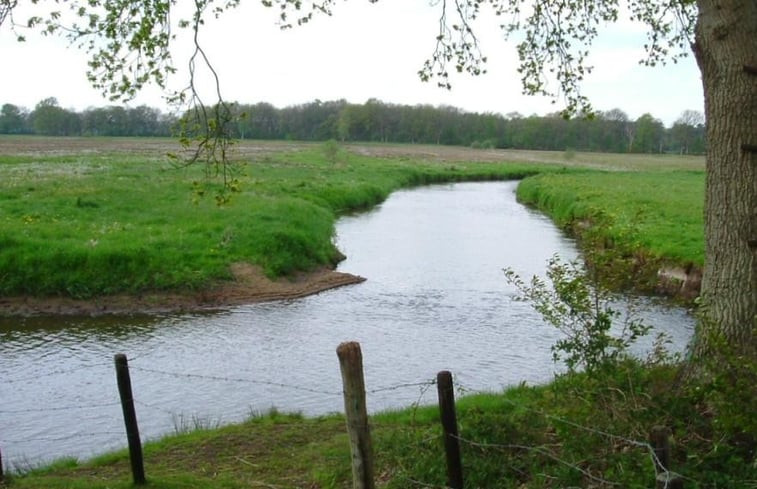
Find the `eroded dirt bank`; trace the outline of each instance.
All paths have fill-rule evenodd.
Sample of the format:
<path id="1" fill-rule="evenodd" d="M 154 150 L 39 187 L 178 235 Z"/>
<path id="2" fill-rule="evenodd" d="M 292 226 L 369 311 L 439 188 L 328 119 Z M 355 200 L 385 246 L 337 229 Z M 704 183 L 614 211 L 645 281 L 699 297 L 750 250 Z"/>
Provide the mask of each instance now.
<path id="1" fill-rule="evenodd" d="M 300 273 L 293 277 L 270 280 L 262 272 L 259 267 L 238 262 L 230 267 L 235 280 L 220 283 L 203 291 L 180 293 L 148 293 L 136 296 L 122 295 L 100 297 L 89 300 L 80 300 L 60 297 L 48 298 L 22 297 L 0 298 L 0 316 L 13 317 L 23 317 L 41 315 L 60 315 L 79 316 L 150 314 L 178 312 L 205 311 L 224 308 L 237 305 L 300 298 L 338 287 L 364 282 L 365 278 L 324 268 L 306 273 Z"/>

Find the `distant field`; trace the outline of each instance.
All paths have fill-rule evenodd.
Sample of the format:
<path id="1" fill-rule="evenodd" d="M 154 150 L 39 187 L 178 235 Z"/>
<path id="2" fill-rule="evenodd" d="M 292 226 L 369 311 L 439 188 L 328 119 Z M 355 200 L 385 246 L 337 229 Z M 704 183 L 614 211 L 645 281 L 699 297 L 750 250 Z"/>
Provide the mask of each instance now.
<path id="1" fill-rule="evenodd" d="M 352 144 L 347 147 L 361 154 L 380 157 L 397 157 L 420 158 L 434 161 L 511 162 L 556 165 L 569 168 L 575 167 L 608 170 L 666 171 L 675 170 L 704 170 L 705 161 L 703 156 L 652 154 L 622 154 L 577 152 L 570 154 L 558 151 L 477 149 L 461 147 L 418 145 L 368 144 Z"/>
<path id="2" fill-rule="evenodd" d="M 407 158 L 429 162 L 496 162 L 531 163 L 613 170 L 704 170 L 704 157 L 683 155 L 590 153 L 577 152 L 572 155 L 557 151 L 475 149 L 463 147 L 430 145 L 360 143 L 350 143 L 343 146 L 356 154 L 384 158 Z M 161 157 L 170 152 L 178 153 L 182 149 L 174 139 L 166 138 L 54 138 L 34 136 L 17 137 L 0 135 L 0 156 L 22 155 L 31 156 L 41 156 L 127 153 L 133 155 Z M 241 159 L 253 159 L 268 154 L 305 150 L 320 146 L 320 143 L 245 140 L 237 143 L 233 150 L 234 157 Z"/>
<path id="3" fill-rule="evenodd" d="M 574 191 L 581 202 L 590 195 L 604 194 L 594 204 L 637 215 L 636 205 L 647 211 L 664 209 L 644 231 L 663 253 L 674 258 L 702 262 L 696 255 L 700 242 L 688 236 L 701 234 L 701 214 L 694 205 L 702 205 L 696 189 L 702 180 L 703 158 L 655 155 L 564 154 L 557 152 L 482 150 L 439 146 L 358 144 L 345 145 L 334 161 L 329 158 L 320 144 L 246 141 L 235 145 L 233 157 L 240 162 L 237 189 L 227 204 L 216 205 L 220 181 L 206 178 L 200 166 L 176 169 L 165 154 L 181 152 L 178 143 L 169 139 L 0 137 L 0 295 L 90 297 L 119 293 L 135 294 L 147 291 L 203 289 L 215 281 L 231 279 L 229 266 L 241 262 L 259 265 L 271 278 L 334 263 L 339 255 L 332 242 L 335 220 L 340 214 L 373 206 L 399 188 L 437 182 L 523 178 L 538 173 L 566 173 L 547 193 Z M 595 171 L 572 174 L 582 168 L 613 170 L 612 175 Z M 675 199 L 679 189 L 687 198 Z M 631 169 L 638 173 L 615 173 Z M 690 249 L 681 252 L 679 243 Z"/>

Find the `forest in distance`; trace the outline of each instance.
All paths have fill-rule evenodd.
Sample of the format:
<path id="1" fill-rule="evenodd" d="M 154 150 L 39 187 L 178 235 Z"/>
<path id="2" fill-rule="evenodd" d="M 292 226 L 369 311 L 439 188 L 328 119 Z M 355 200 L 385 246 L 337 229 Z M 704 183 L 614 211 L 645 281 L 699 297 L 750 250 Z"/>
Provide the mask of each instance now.
<path id="1" fill-rule="evenodd" d="M 319 100 L 278 109 L 269 103 L 244 104 L 229 103 L 232 114 L 231 137 L 239 139 L 321 141 L 325 140 L 453 145 L 477 148 L 508 148 L 542 150 L 635 153 L 703 154 L 706 148 L 704 118 L 701 112 L 686 109 L 669 128 L 651 114 L 645 114 L 633 121 L 623 110 L 598 111 L 592 118 L 577 117 L 567 120 L 558 113 L 543 116 L 518 114 L 471 113 L 451 106 L 397 105 L 372 99 L 363 104 L 353 104 L 343 100 L 323 102 Z M 180 117 L 146 106 L 129 107 L 119 106 L 94 107 L 79 111 L 61 107 L 55 98 L 42 99 L 32 110 L 5 102 L 0 110 L 0 134 L 28 134 L 54 136 L 162 137 L 176 134 Z"/>

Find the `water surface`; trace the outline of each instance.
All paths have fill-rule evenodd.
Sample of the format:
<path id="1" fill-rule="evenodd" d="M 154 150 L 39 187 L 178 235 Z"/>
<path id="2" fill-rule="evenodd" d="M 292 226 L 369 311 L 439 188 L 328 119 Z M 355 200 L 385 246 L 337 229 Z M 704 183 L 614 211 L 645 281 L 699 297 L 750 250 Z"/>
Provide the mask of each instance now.
<path id="1" fill-rule="evenodd" d="M 339 219 L 336 242 L 348 258 L 340 266 L 340 270 L 368 277 L 368 281 L 298 300 L 236 307 L 219 313 L 107 318 L 38 318 L 0 321 L 0 447 L 6 467 L 19 467 L 66 455 L 86 457 L 126 445 L 113 367 L 113 354 L 123 351 L 129 358 L 138 418 L 143 441 L 189 425 L 234 422 L 271 407 L 313 415 L 342 410 L 340 375 L 335 349 L 343 341 L 358 341 L 362 344 L 369 409 L 378 410 L 434 400 L 435 392 L 426 385 L 441 370 L 452 370 L 457 385 L 469 390 L 497 390 L 520 382 L 537 383 L 549 380 L 555 371 L 550 348 L 559 335 L 524 303 L 513 300 L 517 292 L 505 283 L 501 268 L 510 267 L 523 276 L 543 273 L 547 259 L 556 253 L 566 258 L 576 257 L 575 243 L 561 234 L 547 218 L 516 203 L 514 196 L 515 182 L 441 185 L 394 192 L 386 202 L 369 212 Z M 651 323 L 670 334 L 677 350 L 686 345 L 694 323 L 684 310 L 650 305 L 646 315 Z"/>

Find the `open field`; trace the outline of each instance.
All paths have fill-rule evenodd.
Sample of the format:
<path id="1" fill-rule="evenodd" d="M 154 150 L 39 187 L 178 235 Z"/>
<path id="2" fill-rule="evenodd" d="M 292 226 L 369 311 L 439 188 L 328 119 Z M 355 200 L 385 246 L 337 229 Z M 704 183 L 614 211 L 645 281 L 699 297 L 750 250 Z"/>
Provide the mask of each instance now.
<path id="1" fill-rule="evenodd" d="M 617 215 L 643 216 L 639 229 L 648 237 L 651 252 L 678 262 L 701 264 L 701 204 L 702 158 L 661 155 L 611 155 L 579 153 L 568 159 L 560 152 L 513 151 L 413 145 L 346 145 L 330 157 L 320 144 L 243 141 L 232 150 L 237 169 L 232 193 L 224 193 L 219 178 L 208 178 L 201 165 L 177 168 L 165 154 L 182 152 L 177 142 L 167 139 L 0 137 L 0 306 L 5 314 L 121 312 L 169 307 L 190 308 L 198 302 L 208 306 L 296 296 L 355 281 L 361 278 L 324 275 L 341 257 L 331 241 L 337 216 L 374 206 L 397 188 L 440 182 L 471 180 L 518 179 L 539 173 L 550 174 L 557 184 L 545 192 L 563 195 L 571 188 L 583 207 L 606 207 Z M 561 224 L 561 210 L 540 205 Z M 99 299 L 98 307 L 69 301 Z M 317 272 L 321 282 L 315 283 L 304 273 Z"/>
<path id="2" fill-rule="evenodd" d="M 615 171 L 633 170 L 638 171 L 704 170 L 704 156 L 645 154 L 622 154 L 577 152 L 573 154 L 557 151 L 478 149 L 448 146 L 373 144 L 363 144 L 355 143 L 347 147 L 360 154 L 378 157 L 393 157 L 417 159 L 432 161 L 510 162 L 517 163 L 544 164 L 570 168 L 582 168 Z"/>
<path id="3" fill-rule="evenodd" d="M 704 170 L 704 156 L 643 154 L 576 153 L 571 156 L 559 151 L 476 149 L 453 146 L 397 144 L 348 143 L 344 147 L 358 154 L 380 158 L 399 158 L 430 162 L 481 162 L 496 163 L 503 162 L 543 164 L 611 170 Z M 57 138 L 34 136 L 17 137 L 0 135 L 0 156 L 46 156 L 108 154 L 123 154 L 149 156 L 159 158 L 168 153 L 181 153 L 181 146 L 172 138 Z M 318 147 L 320 143 L 243 140 L 234 145 L 233 157 L 245 160 L 255 159 L 270 154 L 303 150 Z"/>

